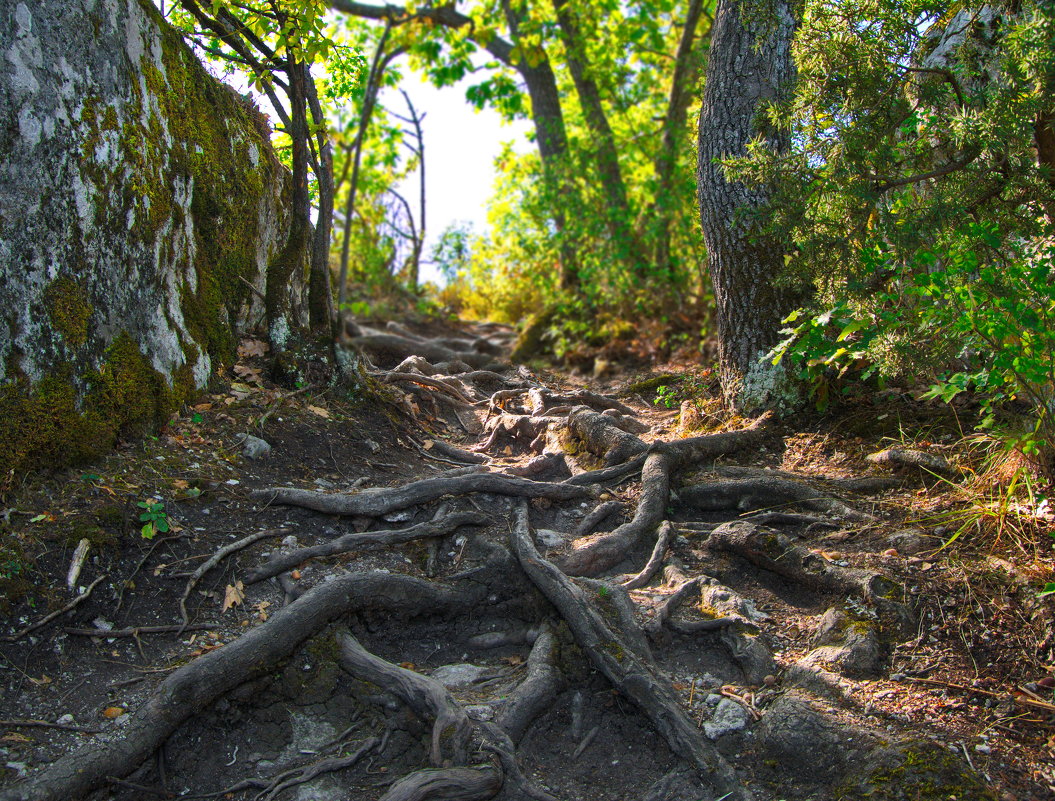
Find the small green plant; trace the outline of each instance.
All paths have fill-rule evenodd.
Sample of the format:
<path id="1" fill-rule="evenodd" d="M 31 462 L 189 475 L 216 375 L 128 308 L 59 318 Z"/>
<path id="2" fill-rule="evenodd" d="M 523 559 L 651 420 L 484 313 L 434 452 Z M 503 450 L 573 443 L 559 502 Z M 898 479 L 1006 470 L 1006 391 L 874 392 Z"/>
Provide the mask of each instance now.
<path id="1" fill-rule="evenodd" d="M 0 561 L 0 579 L 10 579 L 14 578 L 23 572 L 24 567 L 20 560 L 13 558 Z"/>
<path id="2" fill-rule="evenodd" d="M 680 394 L 677 388 L 666 385 L 662 385 L 656 388 L 656 394 L 654 402 L 657 405 L 661 405 L 667 408 L 677 408 L 680 404 Z"/>
<path id="3" fill-rule="evenodd" d="M 605 599 L 609 597 L 611 593 L 611 591 L 609 587 L 605 585 L 601 585 L 598 589 L 598 595 L 601 599 Z"/>
<path id="4" fill-rule="evenodd" d="M 146 500 L 138 502 L 137 506 L 143 510 L 138 518 L 144 523 L 141 529 L 141 537 L 151 539 L 159 532 L 166 533 L 170 530 L 170 526 L 163 502 Z"/>

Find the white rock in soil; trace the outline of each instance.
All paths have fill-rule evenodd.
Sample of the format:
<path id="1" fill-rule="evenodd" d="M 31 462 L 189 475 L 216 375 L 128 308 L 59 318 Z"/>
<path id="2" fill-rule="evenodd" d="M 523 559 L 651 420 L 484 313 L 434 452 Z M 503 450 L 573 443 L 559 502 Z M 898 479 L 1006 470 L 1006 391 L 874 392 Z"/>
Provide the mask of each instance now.
<path id="1" fill-rule="evenodd" d="M 487 670 L 483 667 L 466 663 L 440 666 L 432 672 L 431 677 L 449 689 L 463 688 L 470 686 L 482 676 Z"/>
<path id="2" fill-rule="evenodd" d="M 75 720 L 74 716 L 70 713 L 66 713 L 59 717 L 56 722 L 61 725 L 69 725 L 74 724 Z"/>
<path id="3" fill-rule="evenodd" d="M 478 705 L 466 705 L 465 710 L 466 714 L 471 718 L 478 720 L 488 721 L 493 719 L 494 713 L 492 707 L 486 704 L 480 704 Z"/>
<path id="4" fill-rule="evenodd" d="M 559 533 L 555 531 L 546 529 L 536 529 L 536 540 L 539 545 L 550 548 L 562 547 L 565 543 L 564 537 Z"/>
<path id="5" fill-rule="evenodd" d="M 246 434 L 241 441 L 243 448 L 243 454 L 249 459 L 255 460 L 269 456 L 272 450 L 272 446 L 263 439 L 250 435 Z"/>
<path id="6" fill-rule="evenodd" d="M 413 513 L 408 510 L 403 510 L 384 515 L 383 519 L 388 522 L 407 522 L 413 517 Z"/>
<path id="7" fill-rule="evenodd" d="M 704 731 L 707 737 L 713 740 L 725 735 L 743 730 L 750 723 L 750 715 L 746 709 L 738 703 L 728 698 L 723 698 L 718 704 L 710 721 L 704 723 Z"/>

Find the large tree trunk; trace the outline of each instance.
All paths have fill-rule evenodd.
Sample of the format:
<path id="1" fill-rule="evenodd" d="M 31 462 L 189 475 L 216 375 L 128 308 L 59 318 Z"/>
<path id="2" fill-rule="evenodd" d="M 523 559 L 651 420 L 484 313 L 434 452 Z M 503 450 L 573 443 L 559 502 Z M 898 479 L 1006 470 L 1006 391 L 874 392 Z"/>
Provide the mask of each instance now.
<path id="1" fill-rule="evenodd" d="M 788 132 L 767 125 L 763 114 L 766 104 L 786 98 L 794 82 L 794 67 L 791 60 L 791 40 L 795 24 L 790 0 L 777 0 L 764 10 L 753 3 L 721 0 L 714 19 L 703 107 L 699 116 L 699 203 L 716 306 L 718 345 L 723 394 L 735 409 L 788 407 L 799 401 L 799 390 L 784 367 L 775 367 L 764 357 L 777 340 L 783 318 L 803 303 L 804 291 L 777 283 L 784 266 L 785 244 L 762 232 L 757 216 L 770 202 L 770 188 L 728 181 L 721 160 L 745 156 L 749 140 L 762 136 L 767 146 L 778 153 L 788 150 Z"/>
<path id="2" fill-rule="evenodd" d="M 771 200 L 770 188 L 727 181 L 721 160 L 745 156 L 747 144 L 759 136 L 777 153 L 789 147 L 788 132 L 771 128 L 763 116 L 765 105 L 785 98 L 793 86 L 794 69 L 790 51 L 795 24 L 790 0 L 777 0 L 765 9 L 735 0 L 721 0 L 716 14 L 699 127 L 699 164 L 698 183 L 702 223 L 717 306 L 720 375 L 725 399 L 736 409 L 778 408 L 796 405 L 799 393 L 789 372 L 763 358 L 777 340 L 782 319 L 802 303 L 805 293 L 776 282 L 784 267 L 785 243 L 761 232 L 757 217 Z"/>

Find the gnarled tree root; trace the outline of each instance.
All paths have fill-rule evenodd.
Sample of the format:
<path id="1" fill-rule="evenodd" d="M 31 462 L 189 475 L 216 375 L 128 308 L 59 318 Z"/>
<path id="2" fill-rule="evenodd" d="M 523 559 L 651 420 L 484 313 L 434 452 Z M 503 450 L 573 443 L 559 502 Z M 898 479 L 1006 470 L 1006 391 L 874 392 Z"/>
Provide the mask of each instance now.
<path id="1" fill-rule="evenodd" d="M 445 536 L 466 525 L 481 525 L 487 522 L 487 516 L 477 512 L 459 512 L 403 529 L 362 533 L 350 533 L 331 541 L 274 555 L 265 563 L 251 570 L 246 577 L 245 584 L 251 584 L 270 578 L 287 571 L 310 559 L 340 554 L 360 549 L 370 549 L 400 544 L 423 538 Z"/>
<path id="2" fill-rule="evenodd" d="M 643 659 L 621 635 L 612 630 L 587 599 L 582 590 L 552 564 L 541 557 L 534 545 L 529 526 L 527 505 L 519 503 L 511 533 L 512 549 L 528 577 L 557 609 L 568 625 L 577 643 L 593 664 L 624 694 L 635 702 L 666 740 L 674 752 L 686 759 L 716 791 L 738 801 L 745 801 L 752 796 L 741 784 L 730 766 L 711 744 L 706 741 L 680 704 L 673 688 L 654 664 Z"/>
<path id="3" fill-rule="evenodd" d="M 221 648 L 206 653 L 168 676 L 120 729 L 120 738 L 96 742 L 61 758 L 21 784 L 0 792 L 0 801 L 74 801 L 106 783 L 108 777 L 126 777 L 161 746 L 183 722 L 238 685 L 268 671 L 321 628 L 354 608 L 381 607 L 393 612 L 413 613 L 423 609 L 455 609 L 467 606 L 468 597 L 422 579 L 382 573 L 345 575 L 315 588 L 274 614 L 268 621 Z"/>
<path id="4" fill-rule="evenodd" d="M 575 542 L 572 551 L 561 560 L 560 568 L 569 575 L 579 575 L 594 576 L 614 566 L 624 559 L 639 541 L 653 532 L 665 515 L 668 502 L 672 458 L 660 453 L 653 453 L 648 456 L 642 469 L 642 491 L 634 517 L 611 532 Z"/>
<path id="5" fill-rule="evenodd" d="M 350 494 L 329 494 L 293 488 L 272 488 L 254 491 L 249 495 L 253 500 L 298 506 L 329 514 L 351 516 L 357 515 L 374 517 L 435 500 L 445 495 L 462 495 L 472 493 L 491 493 L 516 497 L 545 498 L 552 500 L 570 500 L 591 496 L 589 489 L 561 483 L 546 483 L 492 473 L 475 473 L 469 475 L 430 478 L 414 482 L 400 488 L 373 488 Z"/>
<path id="6" fill-rule="evenodd" d="M 503 784 L 502 772 L 492 766 L 475 768 L 464 767 L 440 769 L 428 769 L 415 772 L 403 777 L 392 785 L 379 801 L 484 801 L 497 795 Z"/>
<path id="7" fill-rule="evenodd" d="M 849 520 L 872 523 L 875 519 L 872 515 L 856 510 L 839 500 L 824 494 L 806 485 L 780 478 L 752 478 L 746 479 L 711 482 L 684 488 L 677 493 L 679 503 L 695 508 L 705 510 L 737 509 L 743 511 L 758 509 L 772 509 L 794 504 Z"/>
<path id="8" fill-rule="evenodd" d="M 580 406 L 573 409 L 568 417 L 569 428 L 573 435 L 581 439 L 589 450 L 601 457 L 606 467 L 610 467 L 621 464 L 630 458 L 646 451 L 649 447 L 636 436 L 620 429 L 612 418 L 595 411 L 585 406 Z"/>
<path id="9" fill-rule="evenodd" d="M 497 723 L 508 735 L 513 743 L 519 743 L 530 725 L 552 702 L 563 683 L 563 678 L 555 663 L 554 654 L 556 647 L 556 639 L 550 630 L 545 629 L 537 637 L 530 653 L 527 664 L 527 674 L 506 701 L 498 718 Z"/>
<path id="10" fill-rule="evenodd" d="M 874 606 L 890 623 L 903 633 L 910 633 L 913 623 L 913 614 L 900 598 L 903 591 L 898 585 L 880 574 L 870 571 L 837 566 L 809 550 L 782 533 L 744 521 L 732 521 L 716 527 L 707 544 L 708 549 L 725 551 L 743 557 L 756 566 L 793 580 L 808 588 L 829 592 L 851 594 Z"/>
<path id="11" fill-rule="evenodd" d="M 393 664 L 369 652 L 348 632 L 344 630 L 337 637 L 340 650 L 339 665 L 347 672 L 357 678 L 371 683 L 397 695 L 418 717 L 434 719 L 429 757 L 435 767 L 447 764 L 459 765 L 465 762 L 472 733 L 472 726 L 463 708 L 440 683 L 431 678 Z"/>

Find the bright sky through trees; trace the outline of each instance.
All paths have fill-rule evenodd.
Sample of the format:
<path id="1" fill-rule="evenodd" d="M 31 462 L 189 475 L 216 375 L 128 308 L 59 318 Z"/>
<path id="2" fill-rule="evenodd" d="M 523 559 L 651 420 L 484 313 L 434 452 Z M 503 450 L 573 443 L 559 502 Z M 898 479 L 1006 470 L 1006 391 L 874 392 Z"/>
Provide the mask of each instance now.
<path id="1" fill-rule="evenodd" d="M 423 127 L 427 181 L 427 240 L 424 253 L 427 260 L 438 238 L 450 224 L 460 221 L 470 222 L 477 233 L 483 233 L 487 227 L 487 202 L 492 193 L 495 175 L 494 162 L 506 142 L 513 142 L 516 150 L 521 152 L 532 148 L 526 137 L 531 125 L 526 121 L 504 123 L 498 113 L 492 109 L 476 110 L 465 101 L 465 87 L 473 76 L 452 87 L 436 88 L 409 71 L 402 84 L 418 111 L 425 116 Z M 407 108 L 397 89 L 382 90 L 381 101 L 388 109 L 407 117 Z M 418 175 L 413 172 L 398 188 L 417 210 Z M 422 265 L 421 280 L 442 283 L 443 279 L 434 265 L 427 261 Z"/>

